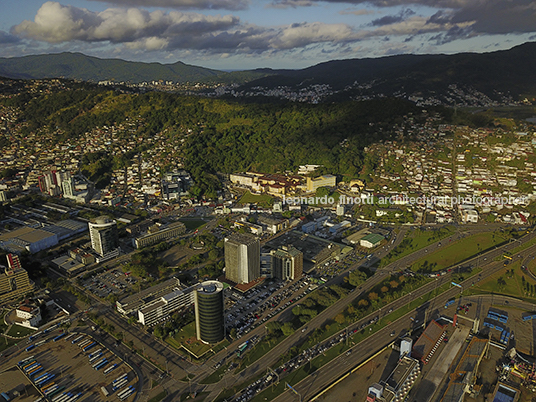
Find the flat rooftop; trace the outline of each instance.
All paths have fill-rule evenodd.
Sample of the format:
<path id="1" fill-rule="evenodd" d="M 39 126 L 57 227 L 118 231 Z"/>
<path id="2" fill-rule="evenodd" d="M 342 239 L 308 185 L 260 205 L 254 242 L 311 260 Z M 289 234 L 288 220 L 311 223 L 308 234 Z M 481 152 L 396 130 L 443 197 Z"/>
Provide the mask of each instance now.
<path id="1" fill-rule="evenodd" d="M 403 357 L 399 362 L 389 377 L 386 381 L 386 384 L 393 388 L 397 392 L 400 386 L 404 383 L 415 366 L 419 364 L 417 360 L 407 357 Z"/>
<path id="2" fill-rule="evenodd" d="M 303 233 L 299 231 L 293 230 L 275 238 L 269 241 L 265 245 L 266 248 L 277 250 L 283 246 L 291 245 L 303 253 L 304 260 L 315 263 L 321 262 L 330 256 L 340 254 L 344 246 L 325 239 Z"/>
<path id="3" fill-rule="evenodd" d="M 143 305 L 155 299 L 163 296 L 170 292 L 174 288 L 180 286 L 180 281 L 176 278 L 172 278 L 159 284 L 153 286 L 135 294 L 127 297 L 117 302 L 119 303 L 124 310 L 137 310 Z"/>

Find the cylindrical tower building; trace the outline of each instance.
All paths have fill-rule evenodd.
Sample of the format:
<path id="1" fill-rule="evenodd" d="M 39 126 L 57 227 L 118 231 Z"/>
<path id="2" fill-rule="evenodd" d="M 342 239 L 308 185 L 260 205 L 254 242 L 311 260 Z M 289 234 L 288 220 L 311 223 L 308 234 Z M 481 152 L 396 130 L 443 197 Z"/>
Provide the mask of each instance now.
<path id="1" fill-rule="evenodd" d="M 218 281 L 210 280 L 212 281 L 206 281 L 198 285 L 195 289 L 195 312 L 197 339 L 210 344 L 214 344 L 223 340 L 225 335 L 224 320 L 224 301 L 223 284 Z"/>

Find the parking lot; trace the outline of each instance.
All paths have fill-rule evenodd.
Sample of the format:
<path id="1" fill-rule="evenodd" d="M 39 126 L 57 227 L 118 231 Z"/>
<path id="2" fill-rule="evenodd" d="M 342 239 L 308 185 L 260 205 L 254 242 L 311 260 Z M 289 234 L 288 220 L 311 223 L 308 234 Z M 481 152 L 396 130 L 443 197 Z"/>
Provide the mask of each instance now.
<path id="1" fill-rule="evenodd" d="M 126 273 L 124 273 L 118 269 L 114 269 L 99 274 L 93 275 L 89 278 L 82 281 L 82 285 L 89 291 L 101 298 L 106 297 L 111 294 L 120 295 L 130 288 L 137 284 L 139 280 Z"/>
<path id="2" fill-rule="evenodd" d="M 7 393 L 11 398 L 21 395 L 20 389 L 31 399 L 19 399 L 35 401 L 40 397 L 47 396 L 51 401 L 60 400 L 62 395 L 71 396 L 65 400 L 76 400 L 88 402 L 109 400 L 112 395 L 123 401 L 132 401 L 136 393 L 138 380 L 134 371 L 118 357 L 105 347 L 101 345 L 90 336 L 82 333 L 66 333 L 56 328 L 47 332 L 43 331 L 35 334 L 25 343 L 21 342 L 20 353 L 11 355 L 2 365 L 7 370 L 0 374 L 0 382 L 3 392 Z"/>
<path id="3" fill-rule="evenodd" d="M 303 277 L 298 280 L 293 282 L 284 282 L 273 280 L 269 280 L 243 294 L 233 289 L 228 296 L 228 299 L 232 305 L 227 311 L 227 318 L 226 327 L 229 332 L 232 328 L 236 329 L 238 338 L 246 334 L 256 327 L 282 311 L 309 293 L 312 289 L 309 285 L 308 277 Z"/>

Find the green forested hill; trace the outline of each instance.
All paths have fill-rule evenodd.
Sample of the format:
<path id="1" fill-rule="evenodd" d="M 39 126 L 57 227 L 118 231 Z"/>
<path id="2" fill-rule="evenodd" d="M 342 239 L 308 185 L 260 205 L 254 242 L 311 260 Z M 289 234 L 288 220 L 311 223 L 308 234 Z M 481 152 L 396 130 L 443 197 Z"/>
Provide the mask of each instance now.
<path id="1" fill-rule="evenodd" d="M 366 171 L 374 168 L 374 156 L 363 153 L 364 146 L 380 140 L 391 138 L 394 124 L 402 122 L 402 116 L 411 113 L 417 118 L 421 113 L 421 109 L 406 101 L 395 99 L 379 99 L 370 101 L 315 105 L 298 103 L 250 104 L 156 92 L 139 95 L 123 94 L 97 88 L 62 91 L 43 95 L 26 94 L 2 100 L 2 103 L 21 108 L 20 120 L 28 133 L 44 131 L 52 132 L 58 142 L 75 139 L 96 127 L 111 126 L 128 121 L 137 121 L 136 132 L 125 132 L 122 140 L 129 140 L 129 136 L 139 139 L 137 152 L 147 151 L 147 144 L 139 138 L 148 138 L 163 132 L 170 143 L 182 144 L 174 156 L 184 160 L 186 168 L 191 171 L 198 186 L 195 190 L 197 194 L 213 195 L 219 184 L 216 174 L 250 170 L 269 172 L 294 170 L 301 164 L 322 164 L 329 173 L 358 177 L 364 166 Z"/>
<path id="2" fill-rule="evenodd" d="M 263 77 L 266 73 L 254 72 L 244 72 L 230 73 L 198 66 L 188 65 L 179 61 L 171 64 L 132 62 L 119 59 L 102 59 L 85 55 L 80 53 L 73 53 L 66 52 L 57 54 L 48 54 L 9 58 L 0 58 L 0 76 L 11 78 L 22 79 L 63 78 L 95 82 L 109 80 L 107 81 L 138 83 L 162 80 L 176 82 L 205 82 L 209 81 L 226 82 L 243 82 L 256 77 Z"/>

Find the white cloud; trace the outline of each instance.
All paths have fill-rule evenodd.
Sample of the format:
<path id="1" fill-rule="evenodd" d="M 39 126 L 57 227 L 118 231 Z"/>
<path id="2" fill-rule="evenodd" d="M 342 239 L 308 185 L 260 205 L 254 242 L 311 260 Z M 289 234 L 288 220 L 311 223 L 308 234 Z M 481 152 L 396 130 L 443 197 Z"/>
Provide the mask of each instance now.
<path id="1" fill-rule="evenodd" d="M 166 13 L 160 10 L 150 12 L 135 8 L 123 9 L 113 8 L 100 12 L 94 12 L 70 6 L 64 6 L 56 2 L 47 2 L 42 5 L 33 21 L 26 20 L 12 28 L 12 33 L 28 38 L 51 43 L 67 42 L 75 40 L 88 42 L 101 41 L 109 41 L 113 43 L 143 41 L 149 38 L 165 38 L 180 34 L 192 35 L 198 33 L 211 32 L 229 28 L 239 23 L 239 18 L 230 15 L 224 16 L 207 16 L 195 13 L 185 13 L 174 11 Z"/>
<path id="2" fill-rule="evenodd" d="M 152 51 L 155 50 L 162 50 L 168 47 L 169 43 L 166 39 L 155 37 L 149 37 L 135 42 L 125 43 L 125 46 L 130 49 L 137 50 L 139 49 Z"/>
<path id="3" fill-rule="evenodd" d="M 352 28 L 345 24 L 327 24 L 317 22 L 313 23 L 293 24 L 280 30 L 276 36 L 271 41 L 273 47 L 277 49 L 288 49 L 306 46 L 315 43 L 333 42 L 337 43 L 349 41 L 358 39 L 357 33 Z"/>

